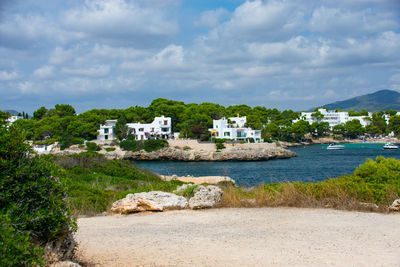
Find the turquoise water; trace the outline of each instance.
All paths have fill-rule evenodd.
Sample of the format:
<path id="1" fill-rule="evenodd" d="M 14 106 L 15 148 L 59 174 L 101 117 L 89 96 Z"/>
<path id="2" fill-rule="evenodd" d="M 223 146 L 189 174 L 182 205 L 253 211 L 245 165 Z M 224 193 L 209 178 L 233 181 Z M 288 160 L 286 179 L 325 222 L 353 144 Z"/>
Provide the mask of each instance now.
<path id="1" fill-rule="evenodd" d="M 181 176 L 191 175 L 196 176 L 200 176 L 227 175 L 234 179 L 239 185 L 246 186 L 254 186 L 265 183 L 284 181 L 297 181 L 314 182 L 336 177 L 345 174 L 350 174 L 356 169 L 358 165 L 364 163 L 367 158 L 375 159 L 378 155 L 400 159 L 400 150 L 382 150 L 383 144 L 345 144 L 345 150 L 326 150 L 327 145 L 319 145 L 303 146 L 291 148 L 299 156 L 288 159 L 280 159 L 267 161 L 249 162 L 135 162 L 140 167 L 145 168 L 164 175 L 170 175 L 175 174 Z"/>

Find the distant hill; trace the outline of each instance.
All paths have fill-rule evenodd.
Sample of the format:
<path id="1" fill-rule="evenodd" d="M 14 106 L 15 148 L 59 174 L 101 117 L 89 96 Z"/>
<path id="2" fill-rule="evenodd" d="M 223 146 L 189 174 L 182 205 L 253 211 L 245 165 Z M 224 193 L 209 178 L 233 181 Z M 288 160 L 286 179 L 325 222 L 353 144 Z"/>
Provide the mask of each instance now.
<path id="1" fill-rule="evenodd" d="M 13 116 L 16 116 L 20 113 L 18 111 L 14 110 L 4 110 L 2 111 L 10 114 Z"/>
<path id="2" fill-rule="evenodd" d="M 339 101 L 329 104 L 323 106 L 330 110 L 337 109 L 341 109 L 347 111 L 349 110 L 360 111 L 364 109 L 370 112 L 373 112 L 389 110 L 396 110 L 400 111 L 400 93 L 396 91 L 390 90 L 382 90 L 369 94 L 356 97 L 343 101 Z"/>

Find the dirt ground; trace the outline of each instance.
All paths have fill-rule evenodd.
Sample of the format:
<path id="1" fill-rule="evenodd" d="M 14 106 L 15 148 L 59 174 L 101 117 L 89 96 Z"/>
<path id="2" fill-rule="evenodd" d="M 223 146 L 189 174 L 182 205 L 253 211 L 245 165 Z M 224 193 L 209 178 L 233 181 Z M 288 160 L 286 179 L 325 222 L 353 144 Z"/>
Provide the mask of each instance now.
<path id="1" fill-rule="evenodd" d="M 400 214 L 384 214 L 338 211 L 327 209 L 265 208 L 242 209 L 216 209 L 196 211 L 188 210 L 153 213 L 82 218 L 78 220 L 79 229 L 76 236 L 79 243 L 79 258 L 95 266 L 400 266 Z"/>

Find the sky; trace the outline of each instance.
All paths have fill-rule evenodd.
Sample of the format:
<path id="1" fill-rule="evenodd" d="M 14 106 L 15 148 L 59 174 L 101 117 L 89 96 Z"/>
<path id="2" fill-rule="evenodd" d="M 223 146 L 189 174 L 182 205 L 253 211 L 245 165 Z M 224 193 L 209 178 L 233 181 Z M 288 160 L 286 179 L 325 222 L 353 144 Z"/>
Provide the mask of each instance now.
<path id="1" fill-rule="evenodd" d="M 250 1 L 234 0 L 6 0 L 0 0 L 0 110 L 12 109 L 31 113 L 42 106 L 50 108 L 57 104 L 71 104 L 79 113 L 94 108 L 126 108 L 132 106 L 148 106 L 153 100 L 159 97 L 192 103 L 210 102 L 225 105 L 245 104 L 270 108 L 302 110 L 384 89 L 400 90 L 400 0 L 254 0 Z"/>

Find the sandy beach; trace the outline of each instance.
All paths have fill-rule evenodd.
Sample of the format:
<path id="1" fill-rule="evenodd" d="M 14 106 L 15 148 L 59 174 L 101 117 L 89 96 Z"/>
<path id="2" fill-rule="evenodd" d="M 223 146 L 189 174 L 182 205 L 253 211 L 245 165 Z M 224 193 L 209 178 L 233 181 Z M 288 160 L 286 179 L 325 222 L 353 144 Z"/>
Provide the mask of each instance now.
<path id="1" fill-rule="evenodd" d="M 160 213 L 148 213 L 123 216 L 103 216 L 78 219 L 79 229 L 75 237 L 80 244 L 78 253 L 83 260 L 95 266 L 400 266 L 400 215 L 339 211 L 328 209 L 270 208 L 232 209 L 191 210 L 171 211 Z"/>

